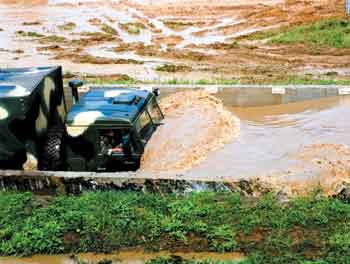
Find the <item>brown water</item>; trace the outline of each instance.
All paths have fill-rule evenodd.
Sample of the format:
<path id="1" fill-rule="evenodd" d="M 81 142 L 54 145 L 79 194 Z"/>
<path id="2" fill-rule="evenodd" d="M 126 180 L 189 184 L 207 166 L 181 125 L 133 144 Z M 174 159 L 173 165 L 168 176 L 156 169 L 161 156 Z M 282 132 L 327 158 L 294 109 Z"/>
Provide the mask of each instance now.
<path id="1" fill-rule="evenodd" d="M 304 147 L 316 144 L 350 144 L 350 124 L 348 119 L 350 115 L 350 98 L 335 97 L 313 101 L 308 101 L 270 106 L 256 107 L 237 107 L 227 106 L 228 109 L 238 116 L 241 121 L 241 135 L 238 139 L 221 150 L 214 153 L 208 159 L 199 169 L 210 168 L 212 164 L 218 162 L 221 168 L 215 168 L 215 171 L 223 175 L 225 171 L 230 173 L 235 172 L 235 174 L 258 173 L 262 170 L 271 169 L 275 169 L 289 162 L 293 153 L 297 152 Z"/>
<path id="2" fill-rule="evenodd" d="M 155 172 L 176 170 L 181 171 L 190 169 L 203 161 L 210 152 L 223 147 L 225 144 L 230 142 L 239 135 L 240 123 L 238 119 L 231 113 L 224 109 L 222 102 L 205 91 L 189 91 L 175 93 L 162 99 L 160 105 L 165 115 L 164 123 L 156 132 L 148 143 L 141 163 L 141 171 L 150 171 Z"/>
<path id="3" fill-rule="evenodd" d="M 183 252 L 175 253 L 164 252 L 149 254 L 147 254 L 140 251 L 127 251 L 116 254 L 95 254 L 91 253 L 83 254 L 78 254 L 76 255 L 78 259 L 83 260 L 89 263 L 96 263 L 104 259 L 112 260 L 114 264 L 115 263 L 136 264 L 142 264 L 146 262 L 151 259 L 161 256 L 165 256 L 174 255 L 179 256 L 185 259 L 197 259 L 201 260 L 203 259 L 226 260 L 241 260 L 245 257 L 239 253 L 233 253 L 221 254 L 204 252 L 202 253 L 181 253 Z M 68 255 L 34 255 L 36 256 L 22 258 L 8 257 L 0 257 L 0 264 L 68 264 L 76 264 L 78 260 L 73 258 Z"/>
<path id="4" fill-rule="evenodd" d="M 240 120 L 240 131 L 238 136 L 236 125 L 223 127 L 232 129 L 231 139 L 225 141 L 226 145 L 218 144 L 218 148 L 212 148 L 215 144 L 204 144 L 196 143 L 197 149 L 205 149 L 199 162 L 193 162 L 192 158 L 199 152 L 187 147 L 190 167 L 184 165 L 182 171 L 180 166 L 162 166 L 168 158 L 170 163 L 176 162 L 178 155 L 177 150 L 171 151 L 164 146 L 158 146 L 158 152 L 153 151 L 153 156 L 148 158 L 153 160 L 153 168 L 159 168 L 164 173 L 179 173 L 183 178 L 219 180 L 234 180 L 254 178 L 260 178 L 285 189 L 289 193 L 308 191 L 316 186 L 320 185 L 327 191 L 332 192 L 341 182 L 350 182 L 350 97 L 342 96 L 326 97 L 314 100 L 298 100 L 316 96 L 315 91 L 308 93 L 303 91 L 303 98 L 299 98 L 294 93 L 293 97 L 285 95 L 271 95 L 271 92 L 261 91 L 253 95 L 242 91 L 238 92 L 231 89 L 214 92 L 215 96 L 223 101 L 224 107 Z M 171 140 L 176 137 L 180 142 L 181 134 L 184 142 L 189 138 L 201 138 L 203 135 L 197 127 L 197 117 L 187 117 L 187 132 L 182 131 L 180 126 L 173 126 L 172 130 L 164 129 L 163 137 Z M 216 115 L 211 116 L 204 114 L 206 122 L 212 122 Z M 191 116 L 191 110 L 183 112 Z M 205 151 L 208 145 L 212 146 L 209 151 Z M 220 138 L 219 129 L 215 135 Z M 166 92 L 164 96 L 169 96 Z M 206 113 L 203 109 L 202 113 Z"/>

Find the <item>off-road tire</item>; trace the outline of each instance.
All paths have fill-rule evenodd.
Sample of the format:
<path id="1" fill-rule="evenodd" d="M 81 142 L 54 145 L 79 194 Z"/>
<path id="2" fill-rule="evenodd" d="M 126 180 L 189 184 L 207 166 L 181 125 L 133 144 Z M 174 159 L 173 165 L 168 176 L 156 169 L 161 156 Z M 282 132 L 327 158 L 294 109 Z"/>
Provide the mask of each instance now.
<path id="1" fill-rule="evenodd" d="M 47 136 L 45 140 L 42 152 L 42 155 L 39 167 L 39 170 L 52 171 L 63 170 L 65 169 L 64 158 L 64 153 L 63 149 L 64 145 L 64 132 L 62 131 L 56 131 L 52 132 L 50 131 Z"/>

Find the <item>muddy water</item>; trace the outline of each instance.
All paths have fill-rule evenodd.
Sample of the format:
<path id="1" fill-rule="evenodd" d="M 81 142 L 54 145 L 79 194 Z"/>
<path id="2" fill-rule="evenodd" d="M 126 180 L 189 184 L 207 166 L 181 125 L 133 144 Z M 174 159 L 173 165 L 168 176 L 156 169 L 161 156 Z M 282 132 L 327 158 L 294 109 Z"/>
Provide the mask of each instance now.
<path id="1" fill-rule="evenodd" d="M 209 152 L 222 147 L 239 135 L 239 130 L 240 126 L 239 121 L 233 114 L 223 108 L 222 102 L 205 91 L 188 91 L 186 92 L 179 92 L 162 99 L 160 105 L 166 116 L 163 126 L 159 128 L 148 143 L 141 163 L 141 171 L 150 171 L 155 172 L 176 170 L 181 171 L 189 169 L 200 163 L 205 159 Z"/>
<path id="2" fill-rule="evenodd" d="M 261 178 L 278 185 L 285 184 L 288 192 L 301 191 L 320 185 L 326 190 L 332 190 L 342 181 L 350 182 L 350 124 L 349 120 L 350 112 L 350 96 L 331 96 L 333 92 L 327 89 L 302 91 L 287 90 L 285 95 L 272 94 L 270 89 L 258 92 L 254 90 L 255 96 L 244 90 L 236 91 L 229 89 L 220 91 L 214 91 L 214 95 L 223 101 L 225 110 L 229 111 L 240 120 L 240 134 L 223 146 L 209 152 L 189 170 L 185 165 L 182 170 L 178 168 L 164 167 L 164 172 L 180 172 L 185 177 L 203 179 L 212 179 L 237 180 L 243 178 Z M 200 137 L 203 135 L 196 129 L 189 130 L 183 137 Z M 159 164 L 163 164 L 166 156 L 159 149 Z M 176 127 L 173 127 L 173 132 L 169 131 L 165 133 L 168 139 L 173 138 L 172 134 L 176 134 Z M 175 150 L 174 155 L 169 157 L 169 163 L 173 162 L 173 158 L 177 155 Z M 197 121 L 190 119 L 186 121 L 192 123 L 194 128 Z M 322 97 L 315 100 L 308 100 L 313 97 Z M 199 146 L 206 148 L 205 144 Z M 236 127 L 230 127 L 236 131 Z"/>
<path id="3" fill-rule="evenodd" d="M 292 162 L 291 155 L 304 147 L 309 145 L 325 143 L 330 144 L 350 144 L 350 123 L 347 121 L 350 114 L 350 98 L 345 98 L 337 97 L 311 101 L 301 102 L 271 106 L 253 107 L 237 107 L 227 106 L 228 109 L 238 116 L 241 121 L 241 134 L 240 138 L 220 151 L 208 158 L 207 163 L 202 165 L 199 169 L 209 170 L 215 162 L 220 162 L 220 168 L 215 168 L 215 172 L 223 175 L 225 171 L 233 172 L 238 175 L 244 175 L 248 173 L 259 174 L 259 172 L 278 168 Z"/>
<path id="4" fill-rule="evenodd" d="M 241 260 L 244 258 L 242 254 L 236 253 L 223 254 L 211 253 L 180 253 L 159 252 L 161 253 L 146 254 L 138 251 L 131 251 L 129 252 L 121 252 L 117 254 L 95 254 L 91 253 L 85 254 L 80 254 L 76 255 L 76 258 L 73 258 L 68 255 L 38 255 L 30 257 L 23 258 L 7 257 L 0 257 L 0 264 L 41 264 L 45 263 L 52 264 L 76 264 L 78 259 L 83 260 L 89 263 L 96 263 L 104 259 L 112 260 L 113 263 L 136 264 L 141 264 L 145 263 L 149 260 L 161 256 L 165 256 L 174 255 L 179 256 L 185 259 L 203 259 L 226 260 Z"/>

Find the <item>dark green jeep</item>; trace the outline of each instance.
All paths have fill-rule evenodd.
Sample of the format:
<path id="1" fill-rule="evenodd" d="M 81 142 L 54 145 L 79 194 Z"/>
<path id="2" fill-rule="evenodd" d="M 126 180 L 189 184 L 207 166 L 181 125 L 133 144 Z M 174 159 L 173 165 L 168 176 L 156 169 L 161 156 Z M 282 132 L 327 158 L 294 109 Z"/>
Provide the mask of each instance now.
<path id="1" fill-rule="evenodd" d="M 42 67 L 38 68 L 0 69 L 0 169 L 22 169 L 30 159 L 36 161 L 38 169 L 43 170 L 105 171 L 134 170 L 138 168 L 141 156 L 147 142 L 163 118 L 163 115 L 156 100 L 157 91 L 150 91 L 139 89 L 131 89 L 107 87 L 94 87 L 80 99 L 77 88 L 83 84 L 78 81 L 69 82 L 70 88 L 63 86 L 61 67 Z"/>
<path id="2" fill-rule="evenodd" d="M 144 149 L 145 145 L 157 127 L 163 119 L 163 115 L 157 103 L 155 94 L 146 90 L 106 87 L 92 87 L 72 108 L 67 117 L 66 123 L 68 138 L 67 150 L 66 154 L 68 158 L 67 161 L 69 170 L 80 171 L 105 171 L 128 170 L 133 170 L 139 167 L 139 162 Z"/>

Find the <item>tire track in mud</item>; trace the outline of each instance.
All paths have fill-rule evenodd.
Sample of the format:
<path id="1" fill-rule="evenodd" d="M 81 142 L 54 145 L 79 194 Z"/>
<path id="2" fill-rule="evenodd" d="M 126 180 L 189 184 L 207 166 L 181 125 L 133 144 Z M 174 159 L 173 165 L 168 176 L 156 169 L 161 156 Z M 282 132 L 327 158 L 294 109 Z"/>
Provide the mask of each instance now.
<path id="1" fill-rule="evenodd" d="M 162 172 L 167 171 L 181 171 L 188 170 L 195 166 L 204 160 L 210 152 L 222 147 L 238 136 L 240 131 L 240 121 L 230 112 L 225 110 L 221 101 L 208 93 L 204 91 L 190 91 L 186 92 L 179 92 L 162 99 L 160 105 L 165 114 L 164 124 L 157 130 L 148 143 L 141 161 L 141 171 Z"/>

